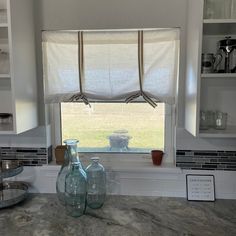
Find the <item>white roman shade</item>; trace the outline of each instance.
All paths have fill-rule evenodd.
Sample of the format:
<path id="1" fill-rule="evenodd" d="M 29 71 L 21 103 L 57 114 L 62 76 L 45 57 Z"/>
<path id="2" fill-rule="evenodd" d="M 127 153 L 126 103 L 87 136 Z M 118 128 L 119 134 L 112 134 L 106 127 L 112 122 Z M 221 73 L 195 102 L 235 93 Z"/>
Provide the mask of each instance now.
<path id="1" fill-rule="evenodd" d="M 171 104 L 175 103 L 176 88 L 178 73 L 179 51 L 179 29 L 152 29 L 154 30 L 110 31 L 43 31 L 43 61 L 45 96 L 45 103 L 55 103 L 69 101 L 76 101 L 81 99 L 86 103 L 91 99 L 107 101 L 116 100 L 122 100 L 129 102 L 138 97 L 141 96 L 154 107 L 155 105 L 154 100 Z"/>

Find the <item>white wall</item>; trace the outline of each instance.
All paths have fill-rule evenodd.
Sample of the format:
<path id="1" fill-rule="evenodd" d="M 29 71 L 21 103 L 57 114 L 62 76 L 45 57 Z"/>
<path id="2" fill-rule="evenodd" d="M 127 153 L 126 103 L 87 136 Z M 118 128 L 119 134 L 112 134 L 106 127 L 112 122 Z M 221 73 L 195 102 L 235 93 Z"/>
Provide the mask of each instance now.
<path id="1" fill-rule="evenodd" d="M 181 31 L 180 38 L 181 42 L 180 59 L 180 94 L 184 94 L 184 77 L 185 71 L 184 67 L 185 61 L 185 35 L 186 13 L 186 0 L 180 0 L 176 1 L 170 0 L 121 0 L 117 1 L 105 0 L 100 0 L 99 2 L 92 0 L 83 1 L 79 0 L 41 0 L 37 2 L 37 11 L 42 30 L 53 30 L 68 29 L 72 30 L 97 29 L 124 29 L 135 28 L 180 27 Z M 184 96 L 179 96 L 179 123 L 183 125 L 183 110 Z"/>
<path id="2" fill-rule="evenodd" d="M 228 139 L 203 139 L 195 138 L 183 130 L 184 124 L 184 96 L 185 70 L 186 20 L 187 0 L 137 0 L 121 0 L 117 1 L 107 0 L 100 0 L 99 2 L 95 0 L 88 0 L 84 1 L 80 0 L 37 0 L 35 3 L 36 30 L 38 63 L 38 77 L 39 99 L 39 104 L 40 124 L 44 125 L 49 123 L 49 116 L 48 107 L 45 108 L 43 101 L 43 87 L 42 76 L 41 53 L 41 30 L 72 29 L 107 29 L 130 28 L 171 27 L 180 27 L 181 31 L 180 37 L 181 43 L 180 58 L 180 62 L 178 108 L 178 119 L 177 140 L 177 149 L 215 149 L 236 150 L 236 139 L 226 140 Z M 13 146 L 15 142 L 20 142 L 19 139 L 24 139 L 24 133 L 20 136 L 12 136 L 15 141 L 9 141 Z M 31 132 L 31 136 L 38 133 L 37 129 Z M 0 137 L 0 146 L 5 136 Z"/>
<path id="3" fill-rule="evenodd" d="M 121 0 L 117 1 L 107 0 L 100 0 L 99 2 L 95 0 L 89 0 L 85 1 L 79 0 L 38 0 L 38 11 L 41 11 L 42 15 L 42 26 L 44 30 L 67 29 L 104 29 L 125 28 L 160 27 L 166 27 L 181 26 L 185 24 L 185 18 L 186 0 L 180 0 L 176 1 L 170 0 Z"/>
<path id="4" fill-rule="evenodd" d="M 181 170 L 177 168 L 164 168 L 166 167 L 159 168 L 151 167 L 148 172 L 138 168 L 131 170 L 114 170 L 111 168 L 106 168 L 107 172 L 107 194 L 126 195 L 155 196 L 172 197 L 186 197 L 186 174 L 211 174 L 215 176 L 215 191 L 217 199 L 236 199 L 236 184 L 234 180 L 236 177 L 236 172 L 232 171 L 193 171 Z M 19 175 L 10 179 L 12 180 L 25 181 L 31 185 L 30 191 L 38 193 L 56 193 L 56 181 L 58 172 L 60 168 L 59 166 L 43 166 L 41 167 L 26 167 L 24 171 Z"/>

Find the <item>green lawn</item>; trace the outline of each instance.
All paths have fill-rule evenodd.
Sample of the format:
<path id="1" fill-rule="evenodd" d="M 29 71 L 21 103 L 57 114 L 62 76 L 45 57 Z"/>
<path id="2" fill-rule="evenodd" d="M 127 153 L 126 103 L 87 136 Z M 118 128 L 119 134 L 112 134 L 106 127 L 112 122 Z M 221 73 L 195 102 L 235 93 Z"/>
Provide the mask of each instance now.
<path id="1" fill-rule="evenodd" d="M 117 103 L 93 103 L 91 108 L 81 103 L 62 103 L 62 139 L 75 138 L 80 141 L 79 147 L 105 147 L 109 146 L 109 141 L 107 137 L 117 130 L 125 129 L 131 137 L 129 144 L 130 148 L 164 148 L 164 104 L 159 104 L 157 108 L 153 108 L 149 105 L 145 103 L 133 103 L 129 104 Z"/>

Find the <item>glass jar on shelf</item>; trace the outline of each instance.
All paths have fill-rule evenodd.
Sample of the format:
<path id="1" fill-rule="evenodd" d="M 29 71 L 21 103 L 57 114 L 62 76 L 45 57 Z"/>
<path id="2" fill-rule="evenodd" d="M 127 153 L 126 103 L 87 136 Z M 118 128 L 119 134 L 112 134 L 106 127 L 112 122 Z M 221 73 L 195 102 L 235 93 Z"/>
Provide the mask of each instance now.
<path id="1" fill-rule="evenodd" d="M 0 9 L 0 24 L 8 23 L 7 22 L 7 10 L 5 9 Z"/>
<path id="2" fill-rule="evenodd" d="M 200 113 L 200 130 L 208 130 L 209 128 L 209 124 L 208 113 L 205 111 L 201 110 Z"/>
<path id="3" fill-rule="evenodd" d="M 205 0 L 204 5 L 204 18 L 207 19 L 230 19 L 232 14 L 232 8 L 231 10 L 232 4 L 232 0 Z"/>
<path id="4" fill-rule="evenodd" d="M 236 0 L 231 0 L 231 8 L 230 6 L 231 10 L 231 19 L 235 19 L 236 21 Z"/>
<path id="5" fill-rule="evenodd" d="M 6 51 L 0 48 L 0 74 L 5 74 L 9 73 L 9 66 L 10 68 L 9 59 L 9 53 Z"/>
<path id="6" fill-rule="evenodd" d="M 227 126 L 227 113 L 221 112 L 222 111 L 217 111 L 215 115 L 215 129 L 220 130 L 225 130 Z"/>

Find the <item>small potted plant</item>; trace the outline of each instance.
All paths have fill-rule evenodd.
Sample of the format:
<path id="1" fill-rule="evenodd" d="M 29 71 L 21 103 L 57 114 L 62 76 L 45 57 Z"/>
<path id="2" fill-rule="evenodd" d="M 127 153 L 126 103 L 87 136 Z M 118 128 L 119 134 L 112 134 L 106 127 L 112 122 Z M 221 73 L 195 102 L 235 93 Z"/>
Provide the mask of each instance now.
<path id="1" fill-rule="evenodd" d="M 55 148 L 55 152 L 56 164 L 61 165 L 63 165 L 64 161 L 64 154 L 66 149 L 66 145 L 59 145 Z"/>
<path id="2" fill-rule="evenodd" d="M 152 160 L 153 164 L 159 166 L 161 165 L 162 161 L 162 160 L 164 153 L 162 150 L 152 150 L 151 152 Z"/>

